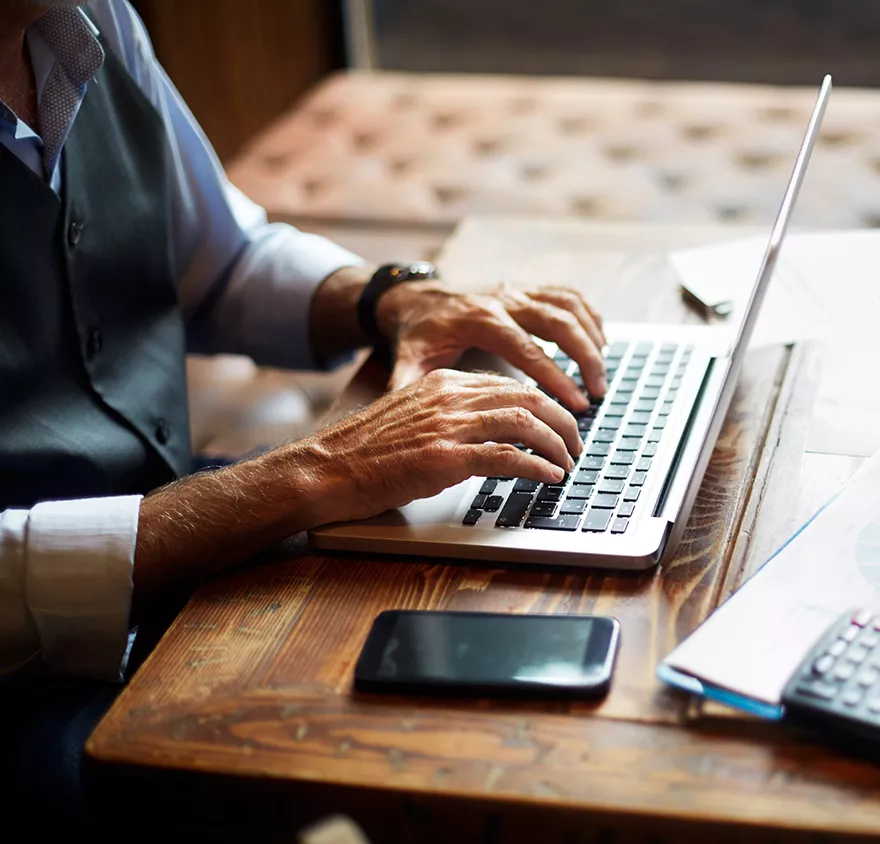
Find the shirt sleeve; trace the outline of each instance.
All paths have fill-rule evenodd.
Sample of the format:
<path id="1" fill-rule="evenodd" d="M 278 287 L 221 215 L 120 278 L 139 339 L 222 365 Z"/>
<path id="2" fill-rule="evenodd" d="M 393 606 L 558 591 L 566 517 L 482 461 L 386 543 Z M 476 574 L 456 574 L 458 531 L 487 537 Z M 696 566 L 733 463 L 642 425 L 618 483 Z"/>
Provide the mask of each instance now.
<path id="1" fill-rule="evenodd" d="M 53 671 L 121 682 L 128 655 L 130 638 L 129 629 L 133 584 L 132 577 L 140 495 L 109 498 L 40 503 L 30 510 L 8 510 L 0 513 L 0 675 L 6 675 L 40 662 Z"/>
<path id="2" fill-rule="evenodd" d="M 180 302 L 187 324 L 191 351 L 207 353 L 229 352 L 251 355 L 257 363 L 290 368 L 315 368 L 320 366 L 313 355 L 308 320 L 312 298 L 320 283 L 339 268 L 364 264 L 360 257 L 324 238 L 281 223 L 268 224 L 265 210 L 251 201 L 230 184 L 207 138 L 158 62 L 145 27 L 127 0 L 98 0 L 90 7 L 104 39 L 163 118 L 168 140 L 167 158 L 171 175 L 171 223 L 173 254 L 177 269 Z"/>

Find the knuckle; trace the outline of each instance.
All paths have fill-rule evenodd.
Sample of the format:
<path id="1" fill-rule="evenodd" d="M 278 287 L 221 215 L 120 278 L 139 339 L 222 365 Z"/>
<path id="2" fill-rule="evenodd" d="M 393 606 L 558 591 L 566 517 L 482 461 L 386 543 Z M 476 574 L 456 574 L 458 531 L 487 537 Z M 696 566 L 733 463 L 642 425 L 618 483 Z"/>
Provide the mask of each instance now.
<path id="1" fill-rule="evenodd" d="M 516 466 L 520 459 L 520 451 L 512 444 L 503 443 L 497 445 L 494 450 L 494 456 L 501 468 L 508 469 L 512 469 Z"/>
<path id="2" fill-rule="evenodd" d="M 527 429 L 532 427 L 534 418 L 530 412 L 525 408 L 521 406 L 517 406 L 510 409 L 511 420 L 514 426 L 518 429 Z"/>

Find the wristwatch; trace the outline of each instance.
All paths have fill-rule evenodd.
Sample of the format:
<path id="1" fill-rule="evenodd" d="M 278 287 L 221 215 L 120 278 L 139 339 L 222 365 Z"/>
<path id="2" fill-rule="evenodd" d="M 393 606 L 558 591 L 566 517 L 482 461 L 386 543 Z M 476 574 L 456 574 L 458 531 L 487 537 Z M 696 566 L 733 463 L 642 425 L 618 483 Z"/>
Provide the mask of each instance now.
<path id="1" fill-rule="evenodd" d="M 401 283 L 438 278 L 437 268 L 429 262 L 416 262 L 407 264 L 388 264 L 381 267 L 375 272 L 361 293 L 357 305 L 358 322 L 361 330 L 375 348 L 387 347 L 388 341 L 380 330 L 376 315 L 377 301 L 388 289 Z"/>

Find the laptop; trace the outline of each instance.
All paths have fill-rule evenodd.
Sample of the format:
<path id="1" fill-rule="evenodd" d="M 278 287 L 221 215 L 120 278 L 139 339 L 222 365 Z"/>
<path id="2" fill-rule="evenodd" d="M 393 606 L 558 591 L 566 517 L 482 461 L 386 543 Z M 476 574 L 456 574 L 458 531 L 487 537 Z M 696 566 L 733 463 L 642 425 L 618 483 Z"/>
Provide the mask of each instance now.
<path id="1" fill-rule="evenodd" d="M 671 325 L 605 323 L 608 344 L 604 351 L 609 387 L 606 397 L 576 417 L 585 446 L 575 468 L 556 486 L 514 478 L 472 478 L 437 495 L 363 521 L 330 525 L 311 531 L 311 541 L 316 548 L 434 556 L 516 563 L 565 565 L 626 570 L 646 570 L 672 556 L 682 535 L 734 391 L 735 385 L 812 151 L 831 90 L 831 77 L 825 76 L 745 310 L 735 331 L 725 325 Z M 528 382 L 525 375 L 498 361 L 475 355 L 459 364 L 464 369 L 495 369 Z M 577 366 L 553 344 L 541 343 L 561 368 L 578 378 Z"/>

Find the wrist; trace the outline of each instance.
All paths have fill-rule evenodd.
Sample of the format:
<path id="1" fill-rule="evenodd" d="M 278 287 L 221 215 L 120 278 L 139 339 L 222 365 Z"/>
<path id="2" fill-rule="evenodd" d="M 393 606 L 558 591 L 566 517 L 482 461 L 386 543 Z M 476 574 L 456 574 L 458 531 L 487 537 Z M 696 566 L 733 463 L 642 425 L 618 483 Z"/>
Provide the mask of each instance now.
<path id="1" fill-rule="evenodd" d="M 388 342 L 393 344 L 398 335 L 400 326 L 406 322 L 406 316 L 411 310 L 425 307 L 426 297 L 432 294 L 444 294 L 444 286 L 437 280 L 426 280 L 395 285 L 384 292 L 377 302 L 376 309 L 376 322 L 382 334 Z"/>

